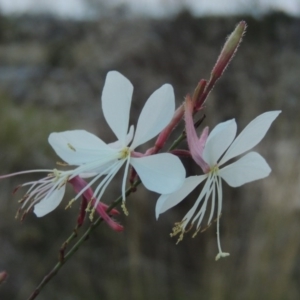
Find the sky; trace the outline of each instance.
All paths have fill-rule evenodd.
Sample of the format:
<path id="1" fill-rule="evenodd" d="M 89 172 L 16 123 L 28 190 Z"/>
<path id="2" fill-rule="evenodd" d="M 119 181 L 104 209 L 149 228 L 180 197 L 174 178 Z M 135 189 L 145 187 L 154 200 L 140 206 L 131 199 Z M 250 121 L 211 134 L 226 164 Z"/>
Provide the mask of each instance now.
<path id="1" fill-rule="evenodd" d="M 217 15 L 235 14 L 239 12 L 247 12 L 256 15 L 266 12 L 270 8 L 284 11 L 293 15 L 300 15 L 300 0 L 12 0 L 0 0 L 0 9 L 3 14 L 28 13 L 38 13 L 40 12 L 53 14 L 60 17 L 75 18 L 85 18 L 90 12 L 87 2 L 104 2 L 109 3 L 109 6 L 115 7 L 121 4 L 128 4 L 132 13 L 150 15 L 156 17 L 160 17 L 176 13 L 182 7 L 187 7 L 196 15 L 218 14 Z"/>

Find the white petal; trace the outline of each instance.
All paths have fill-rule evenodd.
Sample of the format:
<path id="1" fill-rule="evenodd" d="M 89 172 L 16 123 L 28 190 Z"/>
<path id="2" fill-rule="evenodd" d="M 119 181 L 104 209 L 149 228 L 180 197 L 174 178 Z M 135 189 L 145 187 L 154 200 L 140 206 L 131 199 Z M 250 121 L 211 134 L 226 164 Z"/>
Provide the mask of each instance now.
<path id="1" fill-rule="evenodd" d="M 100 139 L 94 135 L 86 131 L 82 130 L 75 130 L 71 131 L 67 131 L 58 133 L 51 133 L 48 139 L 50 144 L 57 154 L 59 156 L 66 162 L 71 165 L 79 165 L 97 160 L 107 156 L 115 155 L 116 151 L 107 145 Z"/>
<path id="2" fill-rule="evenodd" d="M 51 195 L 42 200 L 34 206 L 34 213 L 35 213 L 37 217 L 42 217 L 47 214 L 54 210 L 60 203 L 61 202 L 65 192 L 65 185 L 63 185 L 63 186 L 58 189 L 57 189 L 51 193 Z"/>
<path id="3" fill-rule="evenodd" d="M 230 159 L 239 155 L 251 149 L 259 143 L 263 138 L 273 122 L 282 111 L 271 111 L 262 114 L 257 117 L 248 124 L 243 131 L 242 131 L 231 145 L 226 153 L 219 163 L 221 165 L 226 162 Z"/>
<path id="4" fill-rule="evenodd" d="M 232 142 L 236 134 L 237 127 L 236 123 L 234 119 L 218 124 L 212 131 L 209 135 L 203 152 L 203 158 L 211 167 L 216 164 L 218 160 Z"/>
<path id="5" fill-rule="evenodd" d="M 193 176 L 186 178 L 183 184 L 180 189 L 174 192 L 175 193 L 161 195 L 157 201 L 155 211 L 156 217 L 158 220 L 159 215 L 163 213 L 173 207 L 179 203 L 196 188 L 196 186 L 200 184 L 207 176 L 203 175 L 199 176 Z"/>
<path id="6" fill-rule="evenodd" d="M 110 127 L 117 137 L 122 143 L 124 145 L 126 138 L 129 122 L 129 113 L 130 109 L 133 90 L 133 87 L 129 80 L 117 71 L 112 71 L 107 74 L 105 83 L 102 94 L 102 107 L 105 119 Z"/>
<path id="7" fill-rule="evenodd" d="M 171 120 L 174 114 L 175 110 L 175 98 L 173 88 L 170 84 L 165 84 L 151 95 L 144 106 L 142 111 L 139 117 L 133 142 L 130 149 L 134 149 L 138 146 L 146 142 L 154 137 L 164 129 L 168 124 Z"/>
<path id="8" fill-rule="evenodd" d="M 225 167 L 219 171 L 219 175 L 232 187 L 238 187 L 244 184 L 249 182 L 267 177 L 270 174 L 271 170 L 269 166 L 263 157 L 259 154 L 255 152 L 250 152 L 241 158 L 237 161 Z"/>
<path id="9" fill-rule="evenodd" d="M 171 193 L 180 188 L 184 181 L 186 173 L 184 167 L 181 162 L 179 158 L 174 155 L 167 153 L 158 154 L 144 157 L 136 158 L 131 158 L 130 163 L 134 167 L 140 178 L 145 187 L 150 190 L 158 193 L 165 194 Z"/>
<path id="10" fill-rule="evenodd" d="M 125 140 L 125 146 L 127 146 L 132 140 L 134 132 L 134 127 L 135 126 L 131 125 L 128 133 Z M 118 140 L 114 142 L 108 144 L 109 146 L 110 147 L 114 149 L 119 149 L 121 150 L 124 146 L 124 144 L 122 143 Z"/>

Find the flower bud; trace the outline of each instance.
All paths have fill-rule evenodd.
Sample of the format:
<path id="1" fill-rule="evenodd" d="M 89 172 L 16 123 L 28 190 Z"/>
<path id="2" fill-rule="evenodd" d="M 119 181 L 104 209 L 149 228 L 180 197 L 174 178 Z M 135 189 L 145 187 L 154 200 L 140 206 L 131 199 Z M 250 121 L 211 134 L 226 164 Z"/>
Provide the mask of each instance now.
<path id="1" fill-rule="evenodd" d="M 214 67 L 211 74 L 211 77 L 215 79 L 214 81 L 216 81 L 222 74 L 226 68 L 229 64 L 235 53 L 241 41 L 246 29 L 246 23 L 245 21 L 241 21 L 236 27 L 235 29 L 228 38 Z"/>

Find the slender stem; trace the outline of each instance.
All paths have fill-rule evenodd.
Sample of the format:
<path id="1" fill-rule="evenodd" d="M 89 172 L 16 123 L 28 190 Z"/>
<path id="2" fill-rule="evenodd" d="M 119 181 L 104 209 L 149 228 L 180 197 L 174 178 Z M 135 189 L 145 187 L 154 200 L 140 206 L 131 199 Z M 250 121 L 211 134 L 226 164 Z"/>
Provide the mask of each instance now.
<path id="1" fill-rule="evenodd" d="M 58 272 L 63 265 L 72 257 L 74 253 L 78 250 L 82 243 L 88 239 L 89 235 L 98 225 L 102 223 L 103 219 L 101 217 L 97 217 L 99 218 L 93 223 L 92 223 L 86 231 L 80 238 L 76 243 L 68 252 L 53 268 L 44 278 L 31 295 L 28 299 L 29 300 L 35 299 L 39 294 L 42 289 Z M 112 209 L 122 202 L 122 196 L 120 196 L 108 207 L 107 212 L 111 211 Z M 142 182 L 138 179 L 133 185 L 126 190 L 126 196 L 130 195 L 132 191 L 137 186 Z M 75 233 L 72 233 L 65 243 L 73 239 L 76 235 Z"/>
<path id="2" fill-rule="evenodd" d="M 186 134 L 184 130 L 179 137 L 174 141 L 168 151 L 174 150 L 177 146 L 182 141 L 186 138 Z"/>
<path id="3" fill-rule="evenodd" d="M 43 288 L 58 272 L 67 261 L 71 258 L 84 242 L 88 239 L 89 235 L 97 226 L 103 222 L 103 220 L 100 216 L 96 221 L 92 223 L 86 231 L 80 238 L 67 253 L 66 255 L 60 255 L 60 260 L 52 269 L 43 279 L 39 285 L 38 285 L 30 296 L 27 300 L 31 300 L 35 299 Z M 180 143 L 182 141 L 187 137 L 184 129 L 179 137 L 174 141 L 168 151 L 174 150 Z M 122 194 L 108 207 L 107 211 L 108 213 L 114 208 L 122 202 Z M 141 182 L 139 178 L 137 181 L 126 190 L 126 196 L 129 196 Z M 61 251 L 64 251 L 64 247 L 77 236 L 77 232 L 73 232 L 66 240 L 63 244 Z M 201 120 L 195 123 L 195 126 L 199 126 L 203 120 L 203 117 Z"/>

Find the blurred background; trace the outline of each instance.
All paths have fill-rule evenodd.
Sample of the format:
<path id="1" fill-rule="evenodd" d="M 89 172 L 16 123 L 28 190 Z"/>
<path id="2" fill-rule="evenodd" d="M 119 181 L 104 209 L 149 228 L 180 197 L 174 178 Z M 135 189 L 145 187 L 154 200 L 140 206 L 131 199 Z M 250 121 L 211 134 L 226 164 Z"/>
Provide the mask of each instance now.
<path id="1" fill-rule="evenodd" d="M 50 132 L 77 129 L 85 129 L 98 135 L 106 141 L 113 141 L 114 137 L 104 120 L 100 106 L 100 97 L 106 73 L 110 70 L 118 70 L 132 82 L 135 88 L 131 114 L 131 123 L 135 122 L 144 103 L 152 92 L 166 82 L 174 86 L 177 104 L 181 104 L 186 94 L 192 93 L 200 78 L 208 78 L 226 37 L 241 19 L 248 23 L 247 32 L 237 54 L 209 97 L 205 111 L 206 117 L 204 124 L 212 127 L 222 121 L 236 117 L 239 132 L 257 115 L 270 110 L 283 110 L 265 138 L 255 149 L 265 157 L 273 171 L 268 178 L 232 190 L 224 182 L 224 198 L 221 222 L 221 237 L 223 250 L 232 254 L 228 258 L 215 262 L 217 252 L 215 224 L 192 240 L 189 233 L 179 245 L 169 235 L 174 223 L 181 220 L 195 199 L 198 191 L 181 204 L 164 214 L 156 222 L 154 212 L 157 195 L 146 191 L 142 186 L 126 201 L 130 216 L 117 218 L 125 227 L 124 233 L 115 233 L 104 224 L 96 229 L 85 244 L 45 288 L 37 299 L 62 299 L 66 300 L 93 299 L 164 299 L 168 300 L 195 299 L 270 299 L 275 300 L 300 299 L 300 190 L 299 179 L 300 129 L 299 125 L 300 69 L 300 1 L 235 0 L 228 1 L 164 0 L 133 1 L 68 0 L 62 1 L 0 0 L 0 160 L 1 174 L 31 169 L 52 169 L 58 159 L 48 144 L 47 139 Z M 0 270 L 8 271 L 9 277 L 0 287 L 0 299 L 27 299 L 37 285 L 57 261 L 59 248 L 75 227 L 80 202 L 65 212 L 64 207 L 73 196 L 71 188 L 58 209 L 40 220 L 31 213 L 22 223 L 14 218 L 18 205 L 17 201 L 24 195 L 26 189 L 11 193 L 19 184 L 40 178 L 39 174 L 11 178 L 0 182 Z M 121 174 L 105 193 L 104 202 L 111 203 L 120 193 Z M 200 170 L 188 159 L 183 159 L 189 174 L 201 174 Z M 181 123 L 172 139 L 180 133 L 185 124 Z M 87 221 L 79 234 L 89 226 Z M 150 143 L 139 150 L 146 150 Z"/>

